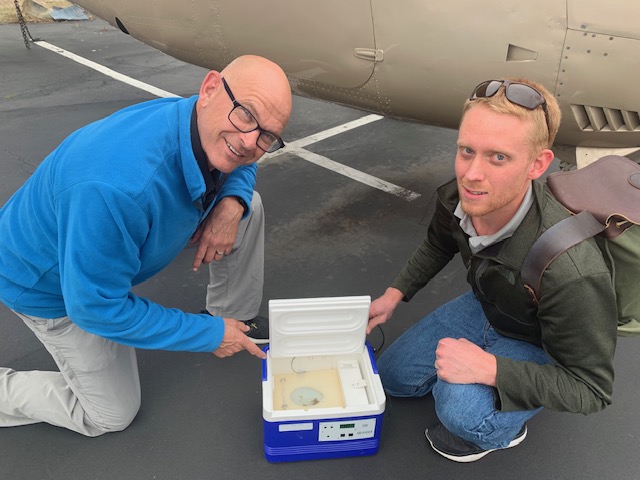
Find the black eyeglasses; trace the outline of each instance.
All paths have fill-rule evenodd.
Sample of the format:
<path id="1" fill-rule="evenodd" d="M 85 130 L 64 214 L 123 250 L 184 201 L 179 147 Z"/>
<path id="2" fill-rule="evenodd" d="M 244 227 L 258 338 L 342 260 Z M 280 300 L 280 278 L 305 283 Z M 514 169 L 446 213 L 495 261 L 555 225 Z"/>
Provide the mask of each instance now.
<path id="1" fill-rule="evenodd" d="M 257 146 L 264 151 L 268 153 L 272 153 L 285 146 L 282 138 L 275 134 L 261 128 L 253 114 L 236 100 L 225 79 L 222 77 L 222 82 L 227 93 L 233 104 L 233 108 L 229 114 L 228 119 L 236 129 L 243 133 L 249 133 L 258 130 L 260 134 L 257 141 Z"/>
<path id="2" fill-rule="evenodd" d="M 542 94 L 533 87 L 527 84 L 514 82 L 507 80 L 489 80 L 481 83 L 475 87 L 469 99 L 474 100 L 478 98 L 491 97 L 495 95 L 504 84 L 505 88 L 505 97 L 512 103 L 528 109 L 533 110 L 542 105 L 545 117 L 548 133 L 550 137 L 549 117 L 546 100 Z"/>

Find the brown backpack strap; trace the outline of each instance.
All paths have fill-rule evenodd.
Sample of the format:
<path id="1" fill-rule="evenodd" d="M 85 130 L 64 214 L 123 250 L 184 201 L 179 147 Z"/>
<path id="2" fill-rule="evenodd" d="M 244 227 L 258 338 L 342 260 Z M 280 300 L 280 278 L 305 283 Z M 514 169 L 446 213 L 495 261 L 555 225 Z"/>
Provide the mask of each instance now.
<path id="1" fill-rule="evenodd" d="M 637 206 L 640 202 L 640 165 L 625 157 L 614 155 L 609 155 L 601 158 L 586 167 L 576 170 L 555 172 L 549 175 L 546 182 L 550 191 L 557 200 L 569 210 L 574 213 L 578 213 L 584 210 L 588 210 L 602 223 L 608 226 L 602 235 L 612 239 L 621 234 L 633 224 L 640 224 L 640 210 Z"/>
<path id="2" fill-rule="evenodd" d="M 540 285 L 543 273 L 552 261 L 569 248 L 605 230 L 606 226 L 600 222 L 588 211 L 584 210 L 580 213 L 562 220 L 544 232 L 531 247 L 523 263 L 521 271 L 521 277 L 525 288 L 531 295 L 534 303 L 538 303 Z"/>

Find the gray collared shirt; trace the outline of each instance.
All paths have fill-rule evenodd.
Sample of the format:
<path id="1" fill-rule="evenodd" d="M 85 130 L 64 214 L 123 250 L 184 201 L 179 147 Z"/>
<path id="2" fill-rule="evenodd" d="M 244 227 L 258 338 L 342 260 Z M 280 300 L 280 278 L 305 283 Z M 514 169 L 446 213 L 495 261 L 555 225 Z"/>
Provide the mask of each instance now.
<path id="1" fill-rule="evenodd" d="M 473 225 L 470 217 L 462 210 L 460 202 L 458 202 L 454 213 L 456 217 L 460 218 L 460 225 L 464 232 L 470 235 L 469 244 L 472 253 L 475 254 L 492 245 L 512 236 L 515 231 L 525 217 L 533 202 L 533 191 L 531 183 L 519 208 L 511 219 L 504 227 L 494 234 L 490 235 L 478 235 Z"/>

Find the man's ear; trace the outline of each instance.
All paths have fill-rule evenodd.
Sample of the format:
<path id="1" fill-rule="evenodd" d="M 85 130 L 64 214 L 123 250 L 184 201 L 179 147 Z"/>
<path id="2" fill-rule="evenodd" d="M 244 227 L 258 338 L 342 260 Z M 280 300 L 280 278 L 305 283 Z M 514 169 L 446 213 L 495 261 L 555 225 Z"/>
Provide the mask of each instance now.
<path id="1" fill-rule="evenodd" d="M 210 71 L 205 77 L 201 85 L 199 93 L 199 99 L 203 106 L 209 103 L 211 95 L 213 95 L 219 88 L 222 84 L 221 79 L 222 78 L 219 72 L 215 71 Z"/>
<path id="2" fill-rule="evenodd" d="M 534 160 L 531 164 L 528 179 L 536 179 L 543 175 L 555 157 L 554 153 L 549 149 L 543 149 Z"/>

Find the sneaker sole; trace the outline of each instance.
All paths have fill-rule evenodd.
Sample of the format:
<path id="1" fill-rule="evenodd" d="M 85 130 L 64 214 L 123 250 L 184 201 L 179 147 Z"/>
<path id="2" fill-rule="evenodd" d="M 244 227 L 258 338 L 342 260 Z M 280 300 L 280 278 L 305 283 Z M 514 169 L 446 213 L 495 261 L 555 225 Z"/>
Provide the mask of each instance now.
<path id="1" fill-rule="evenodd" d="M 526 438 L 528 430 L 526 427 L 524 433 L 511 441 L 507 447 L 496 449 L 491 449 L 475 454 L 463 456 L 456 456 L 442 451 L 435 447 L 428 435 L 428 429 L 425 430 L 425 435 L 433 450 L 447 459 L 460 463 L 468 463 L 476 461 L 497 450 L 503 450 L 517 446 Z"/>

